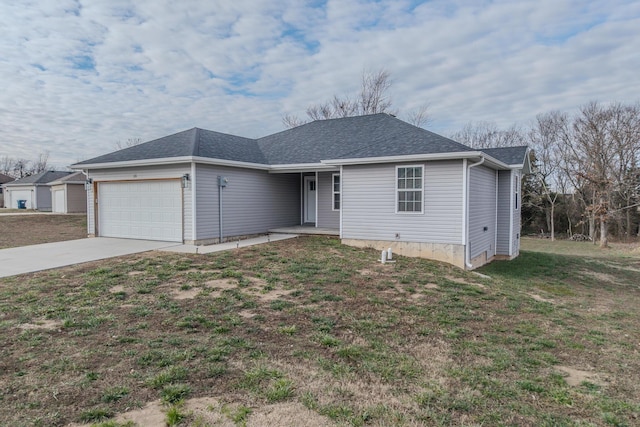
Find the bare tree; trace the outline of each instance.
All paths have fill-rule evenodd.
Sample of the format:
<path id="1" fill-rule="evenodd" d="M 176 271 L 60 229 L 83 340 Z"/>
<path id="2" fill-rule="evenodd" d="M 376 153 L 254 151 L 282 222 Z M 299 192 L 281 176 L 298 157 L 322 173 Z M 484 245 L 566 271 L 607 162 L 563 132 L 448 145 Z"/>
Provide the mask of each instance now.
<path id="1" fill-rule="evenodd" d="M 608 247 L 608 226 L 611 213 L 610 196 L 614 188 L 614 171 L 617 160 L 616 150 L 612 150 L 612 142 L 609 130 L 610 111 L 597 102 L 590 102 L 580 108 L 580 112 L 573 121 L 574 137 L 567 141 L 566 152 L 566 161 L 568 172 L 584 179 L 592 190 L 593 194 L 593 199 L 589 208 L 594 218 L 599 220 L 600 232 L 600 247 Z"/>
<path id="2" fill-rule="evenodd" d="M 428 112 L 429 108 L 429 104 L 423 104 L 423 105 L 414 110 L 409 112 L 406 117 L 406 121 L 411 124 L 418 127 L 425 127 L 431 123 L 431 117 Z"/>
<path id="3" fill-rule="evenodd" d="M 32 175 L 30 168 L 29 170 L 29 165 L 32 161 L 22 158 L 15 160 L 13 169 L 12 176 L 17 179 Z"/>
<path id="4" fill-rule="evenodd" d="M 474 148 L 507 147 L 511 146 L 526 145 L 526 138 L 522 130 L 516 124 L 504 130 L 499 128 L 495 122 L 479 121 L 477 122 L 469 122 L 460 130 L 452 134 L 451 138 L 457 141 Z"/>
<path id="5" fill-rule="evenodd" d="M 319 120 L 348 117 L 380 113 L 387 113 L 395 116 L 399 113 L 392 106 L 392 100 L 388 93 L 392 85 L 389 71 L 380 70 L 376 72 L 363 72 L 360 91 L 354 99 L 348 95 L 335 95 L 331 100 L 309 106 L 306 110 L 308 120 Z M 417 126 L 423 126 L 429 123 L 428 105 L 426 104 L 409 113 L 407 121 Z M 288 114 L 281 119 L 286 127 L 291 128 L 307 123 L 307 120 Z"/>
<path id="6" fill-rule="evenodd" d="M 14 159 L 6 155 L 0 157 L 0 173 L 1 173 L 5 175 L 10 175 L 13 173 L 14 167 L 14 163 L 15 163 Z"/>
<path id="7" fill-rule="evenodd" d="M 141 144 L 143 142 L 141 138 L 138 137 L 134 138 L 129 138 L 125 141 L 124 142 L 120 141 L 115 142 L 115 146 L 117 150 L 121 150 L 127 148 L 137 145 Z"/>
<path id="8" fill-rule="evenodd" d="M 539 181 L 543 192 L 543 196 L 548 206 L 544 207 L 550 234 L 551 240 L 555 241 L 555 211 L 559 195 L 559 182 L 560 163 L 559 148 L 566 134 L 566 130 L 568 126 L 568 116 L 558 111 L 551 111 L 553 112 L 538 115 L 534 123 L 528 132 L 529 140 L 538 160 L 535 176 Z"/>
<path id="9" fill-rule="evenodd" d="M 35 174 L 43 172 L 52 169 L 48 164 L 49 152 L 45 152 L 40 154 L 39 154 L 35 161 L 31 161 L 32 165 L 30 169 L 30 173 Z"/>
<path id="10" fill-rule="evenodd" d="M 392 114 L 397 114 L 391 109 L 392 103 L 391 98 L 387 95 L 392 83 L 390 77 L 390 73 L 383 69 L 376 72 L 363 73 L 362 80 L 362 85 L 359 100 L 359 115 L 382 113 L 388 112 Z"/>

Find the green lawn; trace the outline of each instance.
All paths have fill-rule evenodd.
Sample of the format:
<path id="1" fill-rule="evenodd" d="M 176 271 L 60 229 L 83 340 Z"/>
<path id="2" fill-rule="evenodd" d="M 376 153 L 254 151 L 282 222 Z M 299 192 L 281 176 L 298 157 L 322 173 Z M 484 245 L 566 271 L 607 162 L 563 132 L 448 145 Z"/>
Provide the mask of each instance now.
<path id="1" fill-rule="evenodd" d="M 427 260 L 396 257 L 396 264 L 380 265 L 378 252 L 342 246 L 336 239 L 307 237 L 210 255 L 152 253 L 0 280 L 0 419 L 7 425 L 66 425 L 72 422 L 114 426 L 127 424 L 123 414 L 135 414 L 138 408 L 155 409 L 168 425 L 301 425 L 405 425 L 632 426 L 640 423 L 640 257 L 612 252 L 588 257 L 570 255 L 573 245 L 559 250 L 565 255 L 527 250 L 511 262 L 495 262 L 479 270 L 485 277 Z"/>

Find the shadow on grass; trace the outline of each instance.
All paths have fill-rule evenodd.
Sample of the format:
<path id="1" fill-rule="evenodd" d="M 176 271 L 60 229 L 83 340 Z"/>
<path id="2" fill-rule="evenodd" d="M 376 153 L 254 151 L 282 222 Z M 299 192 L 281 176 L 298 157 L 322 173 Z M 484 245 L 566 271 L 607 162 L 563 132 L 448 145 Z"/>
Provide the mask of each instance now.
<path id="1" fill-rule="evenodd" d="M 537 252 L 522 251 L 516 259 L 509 261 L 495 261 L 478 269 L 478 272 L 494 277 L 499 277 L 506 280 L 527 281 L 538 279 L 550 280 L 548 279 L 561 280 L 568 278 L 577 266 L 584 265 L 584 261 L 577 257 L 571 256 Z"/>

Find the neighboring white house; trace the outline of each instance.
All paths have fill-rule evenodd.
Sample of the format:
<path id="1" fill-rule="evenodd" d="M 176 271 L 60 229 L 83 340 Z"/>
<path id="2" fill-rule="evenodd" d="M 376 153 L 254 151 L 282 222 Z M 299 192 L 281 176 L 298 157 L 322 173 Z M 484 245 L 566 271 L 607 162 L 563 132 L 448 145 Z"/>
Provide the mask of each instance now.
<path id="1" fill-rule="evenodd" d="M 530 168 L 527 146 L 478 150 L 409 124 L 387 114 L 316 121 L 258 139 L 251 139 L 195 128 L 78 163 L 71 167 L 85 173 L 91 183 L 88 193 L 88 235 L 208 244 L 236 237 L 264 233 L 276 228 L 304 225 L 331 230 L 349 245 L 382 249 L 392 247 L 397 253 L 444 261 L 469 270 L 497 258 L 511 259 L 519 254 L 520 224 L 520 179 Z"/>
<path id="2" fill-rule="evenodd" d="M 15 179 L 11 177 L 3 174 L 0 174 L 0 207 L 4 207 L 4 193 L 3 184 L 9 183 L 10 182 L 14 180 Z"/>
<path id="3" fill-rule="evenodd" d="M 52 207 L 51 182 L 72 174 L 74 172 L 50 171 L 46 171 L 16 180 L 3 185 L 5 202 L 5 207 L 14 208 L 19 208 L 19 201 L 25 201 L 26 209 L 31 209 L 43 211 L 51 211 Z"/>
<path id="4" fill-rule="evenodd" d="M 87 193 L 85 188 L 86 176 L 81 172 L 77 172 L 50 183 L 50 187 L 52 196 L 52 212 L 57 213 L 82 213 L 87 212 Z"/>

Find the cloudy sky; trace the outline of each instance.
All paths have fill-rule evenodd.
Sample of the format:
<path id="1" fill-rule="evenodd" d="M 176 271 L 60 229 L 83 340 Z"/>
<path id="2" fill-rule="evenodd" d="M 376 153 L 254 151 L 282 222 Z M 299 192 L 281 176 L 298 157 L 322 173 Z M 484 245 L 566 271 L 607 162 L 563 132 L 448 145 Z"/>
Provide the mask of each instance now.
<path id="1" fill-rule="evenodd" d="M 0 157 L 31 158 L 48 151 L 51 163 L 60 167 L 114 150 L 116 143 L 133 137 L 147 140 L 195 127 L 253 137 L 281 131 L 283 114 L 303 115 L 307 106 L 337 94 L 357 93 L 363 71 L 385 69 L 393 76 L 392 101 L 401 114 L 428 102 L 432 119 L 430 130 L 450 134 L 470 121 L 492 121 L 505 127 L 517 122 L 525 126 L 538 113 L 556 109 L 572 111 L 589 100 L 632 102 L 640 101 L 640 3 L 636 0 L 442 0 L 422 1 L 400 0 L 329 0 L 325 1 L 269 0 L 14 0 L 0 3 Z"/>

